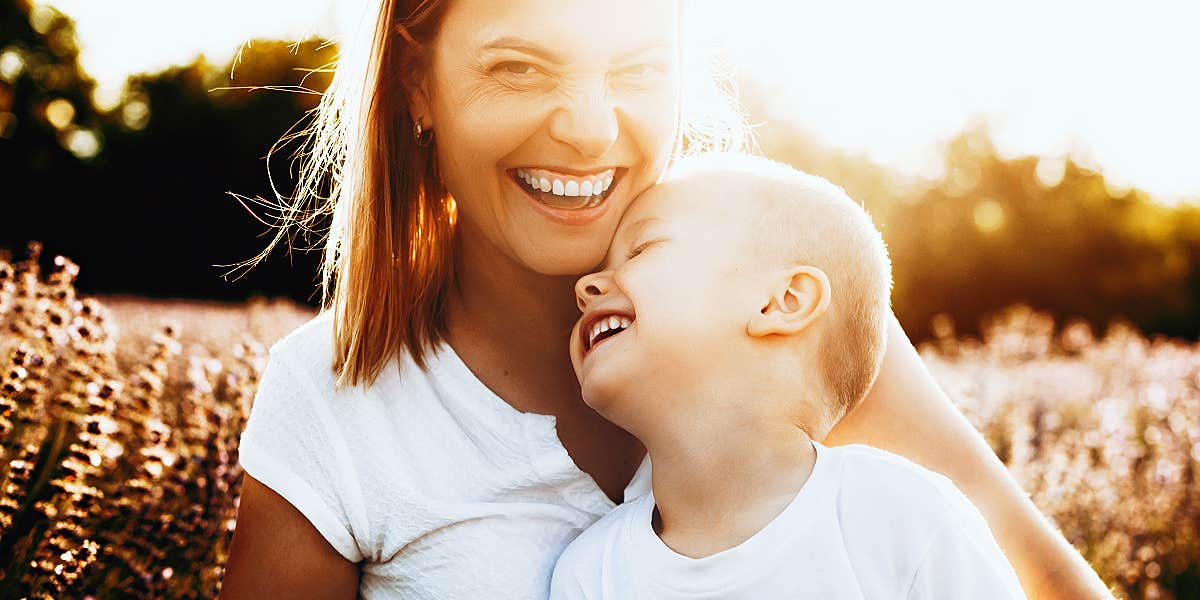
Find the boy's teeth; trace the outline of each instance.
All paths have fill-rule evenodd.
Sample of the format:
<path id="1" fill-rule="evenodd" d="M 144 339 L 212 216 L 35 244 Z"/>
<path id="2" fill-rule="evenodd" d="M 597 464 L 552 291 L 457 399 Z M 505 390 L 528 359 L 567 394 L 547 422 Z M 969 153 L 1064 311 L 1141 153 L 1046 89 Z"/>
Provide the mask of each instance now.
<path id="1" fill-rule="evenodd" d="M 593 325 L 588 337 L 588 348 L 594 345 L 600 335 L 606 332 L 619 330 L 622 331 L 628 328 L 633 323 L 631 319 L 621 316 L 613 315 L 606 318 L 601 318 Z"/>

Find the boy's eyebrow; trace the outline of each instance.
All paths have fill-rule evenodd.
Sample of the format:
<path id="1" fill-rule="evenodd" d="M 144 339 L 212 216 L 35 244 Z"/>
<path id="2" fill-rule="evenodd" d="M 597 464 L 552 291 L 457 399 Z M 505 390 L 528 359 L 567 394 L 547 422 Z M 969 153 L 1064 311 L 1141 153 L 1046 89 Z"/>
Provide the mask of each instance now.
<path id="1" fill-rule="evenodd" d="M 636 239 L 647 226 L 657 223 L 662 222 L 662 219 L 655 217 L 643 217 L 628 227 L 625 231 L 625 237 L 631 240 Z M 610 260 L 611 252 L 606 257 L 601 270 L 608 270 L 610 267 Z"/>
<path id="2" fill-rule="evenodd" d="M 652 224 L 662 222 L 662 219 L 655 217 L 643 217 L 630 226 L 627 231 L 630 238 L 635 238 L 647 227 Z"/>

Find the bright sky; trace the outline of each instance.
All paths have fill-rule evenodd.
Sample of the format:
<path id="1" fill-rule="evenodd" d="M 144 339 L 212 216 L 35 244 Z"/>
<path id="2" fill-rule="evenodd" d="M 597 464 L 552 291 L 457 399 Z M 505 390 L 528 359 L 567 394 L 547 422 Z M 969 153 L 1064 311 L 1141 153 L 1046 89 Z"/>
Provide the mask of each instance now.
<path id="1" fill-rule="evenodd" d="M 772 119 L 792 120 L 827 144 L 860 153 L 910 174 L 936 175 L 941 145 L 979 117 L 988 120 L 1004 154 L 1071 155 L 1120 183 L 1146 189 L 1163 200 L 1200 199 L 1200 34 L 1200 3 L 1195 0 L 1005 0 L 845 0 L 814 2 L 795 0 L 717 1 L 708 22 L 724 32 L 727 48 L 736 65 L 764 81 L 774 90 Z M 351 30 L 361 16 L 364 0 L 52 0 L 52 4 L 76 20 L 84 67 L 105 86 L 118 86 L 127 74 L 187 62 L 200 52 L 216 63 L 229 59 L 245 39 L 255 37 L 298 39 L 314 33 L 336 38 Z"/>

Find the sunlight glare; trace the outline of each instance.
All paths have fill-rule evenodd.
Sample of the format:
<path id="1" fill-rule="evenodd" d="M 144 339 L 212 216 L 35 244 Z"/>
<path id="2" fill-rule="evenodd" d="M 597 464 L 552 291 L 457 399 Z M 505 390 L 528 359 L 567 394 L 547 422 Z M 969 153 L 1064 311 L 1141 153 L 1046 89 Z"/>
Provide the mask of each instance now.
<path id="1" fill-rule="evenodd" d="M 730 61 L 748 81 L 743 97 L 754 100 L 753 115 L 757 121 L 784 123 L 814 141 L 860 155 L 906 174 L 941 177 L 943 144 L 975 123 L 987 123 L 1000 155 L 1068 157 L 1082 166 L 1102 170 L 1166 200 L 1200 197 L 1200 78 L 1192 76 L 1200 46 L 1193 24 L 1200 21 L 1200 5 L 1191 0 L 1147 0 L 1138 4 L 1024 0 L 1003 4 L 955 0 L 845 0 L 838 2 L 743 0 L 734 4 L 712 0 L 687 0 L 699 36 L 717 35 Z M 231 59 L 244 41 L 253 38 L 299 39 L 317 34 L 337 39 L 352 31 L 361 19 L 368 0 L 216 0 L 205 3 L 163 2 L 159 0 L 54 0 L 53 5 L 77 20 L 83 67 L 104 86 L 120 86 L 126 75 L 188 62 L 203 52 L 214 65 Z M 0 77 L 6 73 L 5 58 L 0 55 Z"/>
<path id="2" fill-rule="evenodd" d="M 60 97 L 49 102 L 45 108 L 45 115 L 48 122 L 55 128 L 60 130 L 65 128 L 70 125 L 75 116 L 76 112 L 74 106 L 67 100 Z"/>
<path id="3" fill-rule="evenodd" d="M 0 54 L 0 79 L 10 83 L 14 82 L 24 70 L 25 67 L 24 60 L 19 49 L 15 47 L 7 47 Z"/>
<path id="4" fill-rule="evenodd" d="M 99 136 L 93 130 L 79 128 L 66 133 L 64 140 L 64 144 L 68 150 L 81 159 L 89 159 L 93 158 L 99 154 L 101 147 Z"/>

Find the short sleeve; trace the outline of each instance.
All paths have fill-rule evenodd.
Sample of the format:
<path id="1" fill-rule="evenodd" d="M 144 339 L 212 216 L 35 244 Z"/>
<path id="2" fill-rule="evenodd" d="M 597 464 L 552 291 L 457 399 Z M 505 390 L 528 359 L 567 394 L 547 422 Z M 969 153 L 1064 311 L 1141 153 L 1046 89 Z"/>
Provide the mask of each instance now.
<path id="1" fill-rule="evenodd" d="M 277 344 L 271 350 L 266 367 L 260 379 L 247 424 L 240 438 L 239 460 L 244 472 L 279 494 L 300 511 L 341 555 L 352 562 L 362 562 L 364 554 L 357 540 L 369 539 L 368 532 L 362 530 L 366 523 L 360 488 L 345 438 L 329 406 L 330 401 L 304 372 L 291 366 Z"/>
<path id="2" fill-rule="evenodd" d="M 907 598 L 911 600 L 953 598 L 969 598 L 985 600 L 1022 600 L 1026 598 L 1013 568 L 1001 551 L 982 516 L 972 506 L 965 516 L 943 526 L 933 540 L 915 575 Z"/>

